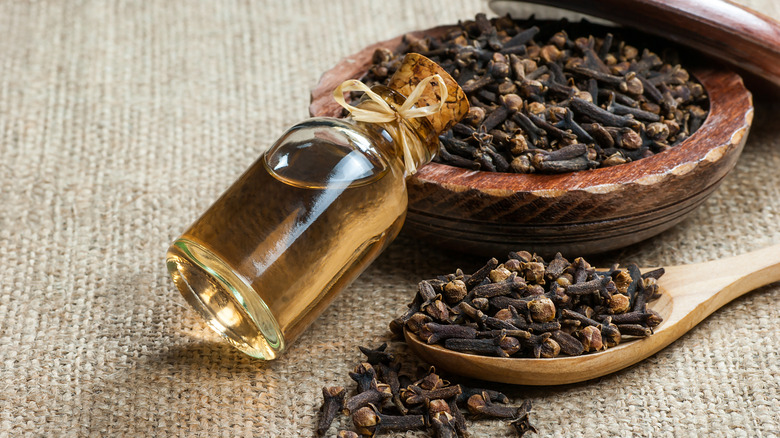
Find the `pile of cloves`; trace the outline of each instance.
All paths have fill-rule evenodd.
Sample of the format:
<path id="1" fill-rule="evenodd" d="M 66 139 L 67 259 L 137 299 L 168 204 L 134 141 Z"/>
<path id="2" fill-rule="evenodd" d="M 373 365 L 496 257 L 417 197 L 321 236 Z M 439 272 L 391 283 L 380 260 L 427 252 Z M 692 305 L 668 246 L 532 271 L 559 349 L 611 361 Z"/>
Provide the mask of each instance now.
<path id="1" fill-rule="evenodd" d="M 431 367 L 424 376 L 416 380 L 401 372 L 401 364 L 392 353 L 387 351 L 387 343 L 375 349 L 358 347 L 367 359 L 348 374 L 357 384 L 356 393 L 348 398 L 346 388 L 339 386 L 322 388 L 323 399 L 316 433 L 321 436 L 327 433 L 334 419 L 342 412 L 350 417 L 356 431 L 340 430 L 336 436 L 343 438 L 356 438 L 360 435 L 372 436 L 391 431 L 428 430 L 437 438 L 468 436 L 466 420 L 462 409 L 475 418 L 494 418 L 507 419 L 519 436 L 537 430 L 528 422 L 531 404 L 527 401 L 518 407 L 509 406 L 507 396 L 498 391 L 469 387 L 444 381 Z"/>
<path id="2" fill-rule="evenodd" d="M 665 272 L 662 268 L 643 273 L 633 264 L 622 270 L 616 265 L 605 271 L 598 271 L 581 257 L 570 262 L 559 253 L 548 263 L 537 255 L 522 251 L 510 253 L 507 261 L 501 264 L 494 258 L 470 276 L 460 271 L 418 283 L 418 291 L 405 314 L 391 322 L 390 327 L 394 334 L 402 337 L 404 328 L 430 344 L 440 344 L 451 350 L 480 355 L 507 357 L 553 358 L 562 354 L 572 356 L 603 350 L 617 345 L 624 339 L 650 336 L 662 319 L 658 313 L 647 307 L 647 303 L 660 297 L 657 279 Z"/>
<path id="3" fill-rule="evenodd" d="M 441 38 L 407 36 L 395 51 L 380 47 L 373 55 L 372 65 L 363 80 L 368 84 L 381 84 L 394 73 L 405 53 L 418 52 L 437 62 L 455 78 L 469 97 L 471 109 L 465 118 L 450 131 L 440 137 L 440 152 L 435 160 L 447 164 L 477 170 L 524 173 L 558 173 L 612 166 L 638 160 L 664 151 L 687 138 L 702 125 L 708 114 L 708 100 L 704 89 L 681 65 L 669 63 L 648 49 L 641 50 L 608 33 L 602 38 L 574 35 L 590 25 L 561 23 L 559 29 L 569 26 L 570 30 L 552 31 L 546 24 L 519 23 L 507 16 L 488 20 L 484 14 L 478 14 L 475 19 L 459 23 L 458 27 Z"/>

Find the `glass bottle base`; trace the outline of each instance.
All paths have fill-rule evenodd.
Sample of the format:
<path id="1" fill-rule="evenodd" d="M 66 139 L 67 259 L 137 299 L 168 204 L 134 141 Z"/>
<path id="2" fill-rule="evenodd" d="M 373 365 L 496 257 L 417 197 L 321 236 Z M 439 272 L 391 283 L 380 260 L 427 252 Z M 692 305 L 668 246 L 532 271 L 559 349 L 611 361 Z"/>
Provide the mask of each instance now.
<path id="1" fill-rule="evenodd" d="M 166 259 L 166 265 L 176 287 L 188 302 L 204 319 L 212 329 L 221 335 L 236 348 L 253 357 L 265 360 L 272 360 L 282 353 L 285 347 L 284 337 L 274 317 L 266 305 L 248 283 L 235 274 L 229 266 L 213 253 L 198 243 L 185 239 L 179 239 L 169 248 Z"/>

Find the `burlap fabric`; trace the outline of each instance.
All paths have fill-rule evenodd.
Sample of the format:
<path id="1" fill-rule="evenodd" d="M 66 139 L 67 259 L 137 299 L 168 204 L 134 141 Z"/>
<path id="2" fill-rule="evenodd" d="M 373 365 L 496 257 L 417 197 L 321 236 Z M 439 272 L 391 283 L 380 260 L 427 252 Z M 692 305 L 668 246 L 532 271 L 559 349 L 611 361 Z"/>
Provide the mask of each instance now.
<path id="1" fill-rule="evenodd" d="M 473 0 L 222 2 L 19 1 L 0 2 L 0 345 L 0 436 L 185 436 L 189 437 L 276 436 L 312 436 L 322 385 L 352 385 L 346 374 L 360 358 L 357 344 L 375 345 L 387 339 L 387 322 L 403 308 L 418 280 L 461 267 L 474 270 L 484 260 L 437 250 L 403 235 L 325 312 L 283 358 L 269 364 L 251 360 L 218 339 L 175 292 L 162 263 L 167 244 L 218 196 L 286 127 L 307 117 L 308 93 L 324 70 L 367 44 L 411 30 L 451 23 L 488 11 L 485 2 Z M 594 381 L 560 387 L 507 389 L 516 403 L 528 397 L 534 402 L 533 420 L 543 436 L 776 436 L 780 427 L 780 305 L 780 285 L 774 283 L 728 304 L 670 347 L 634 367 Z M 712 197 L 686 221 L 652 240 L 600 258 L 658 265 L 698 262 L 780 243 L 780 145 L 776 115 L 780 105 L 758 102 L 754 127 L 738 165 Z M 499 422 L 473 423 L 473 436 L 510 436 L 511 430 Z M 778 19 L 780 7 L 774 0 L 742 1 Z M 348 424 L 342 417 L 330 431 Z M 403 344 L 391 347 L 404 354 Z"/>

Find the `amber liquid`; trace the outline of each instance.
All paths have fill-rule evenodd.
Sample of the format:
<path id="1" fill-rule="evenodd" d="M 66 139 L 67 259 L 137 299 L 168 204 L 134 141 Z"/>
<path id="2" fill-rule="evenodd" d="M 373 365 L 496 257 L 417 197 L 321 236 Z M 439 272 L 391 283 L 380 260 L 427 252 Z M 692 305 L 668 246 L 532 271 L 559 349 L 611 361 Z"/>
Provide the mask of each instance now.
<path id="1" fill-rule="evenodd" d="M 321 121 L 302 129 L 312 141 L 297 141 L 294 128 L 281 147 L 277 147 L 261 158 L 179 239 L 169 252 L 168 263 L 179 289 L 214 328 L 240 349 L 254 356 L 270 359 L 284 347 L 279 344 L 292 342 L 333 299 L 335 295 L 363 271 L 401 230 L 407 206 L 407 195 L 400 161 L 384 157 L 363 137 L 335 129 L 330 122 Z M 253 306 L 267 308 L 282 334 L 281 342 L 271 339 L 272 349 L 257 346 L 269 340 L 257 333 L 257 326 L 263 324 Z M 192 254 L 182 250 L 189 242 L 204 249 L 208 256 L 199 258 L 220 260 L 214 267 L 208 261 L 192 262 Z M 244 281 L 252 290 L 232 284 Z M 231 271 L 222 275 L 221 269 Z"/>

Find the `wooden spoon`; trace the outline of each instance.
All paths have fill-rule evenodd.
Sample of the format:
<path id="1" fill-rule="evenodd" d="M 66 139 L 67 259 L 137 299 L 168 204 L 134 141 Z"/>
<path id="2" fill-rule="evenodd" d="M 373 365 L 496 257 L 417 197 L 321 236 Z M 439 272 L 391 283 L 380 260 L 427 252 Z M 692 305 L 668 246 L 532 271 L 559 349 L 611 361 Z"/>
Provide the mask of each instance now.
<path id="1" fill-rule="evenodd" d="M 437 345 L 428 345 L 411 333 L 405 332 L 407 343 L 416 354 L 439 369 L 460 375 L 483 380 L 526 385 L 557 385 L 589 380 L 623 369 L 652 355 L 676 340 L 720 307 L 742 295 L 761 286 L 780 280 L 780 244 L 738 256 L 697 264 L 667 267 L 666 272 L 657 282 L 664 296 L 648 305 L 663 316 L 664 320 L 649 337 L 624 343 L 601 352 L 570 357 L 566 356 L 550 359 L 514 358 L 487 357 L 451 351 Z"/>

